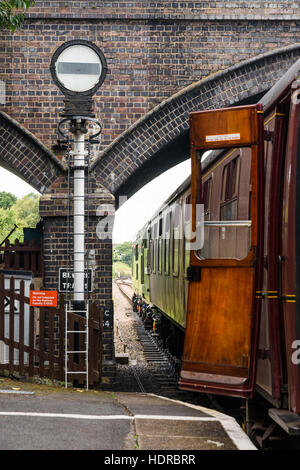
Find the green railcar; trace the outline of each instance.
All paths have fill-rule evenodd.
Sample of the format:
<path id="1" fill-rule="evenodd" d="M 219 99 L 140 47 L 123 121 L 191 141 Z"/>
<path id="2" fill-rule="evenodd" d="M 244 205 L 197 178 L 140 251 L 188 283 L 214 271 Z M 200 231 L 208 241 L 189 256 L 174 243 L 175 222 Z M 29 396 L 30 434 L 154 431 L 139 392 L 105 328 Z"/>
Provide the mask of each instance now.
<path id="1" fill-rule="evenodd" d="M 139 232 L 133 245 L 132 284 L 135 293 L 144 305 L 150 306 L 156 321 L 161 326 L 160 331 L 164 330 L 164 336 L 169 338 L 173 335 L 178 344 L 178 335 L 183 338 L 186 321 L 186 310 L 188 289 L 187 270 L 189 263 L 189 253 L 186 249 L 186 235 L 190 228 L 190 178 L 188 178 L 169 198 Z M 179 356 L 181 351 L 177 351 Z"/>

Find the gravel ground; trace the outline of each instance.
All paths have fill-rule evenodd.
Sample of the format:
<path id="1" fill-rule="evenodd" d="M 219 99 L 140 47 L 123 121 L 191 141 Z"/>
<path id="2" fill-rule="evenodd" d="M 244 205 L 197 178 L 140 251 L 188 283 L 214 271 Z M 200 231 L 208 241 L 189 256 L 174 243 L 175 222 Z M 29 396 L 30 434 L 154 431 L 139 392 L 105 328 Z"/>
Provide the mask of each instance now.
<path id="1" fill-rule="evenodd" d="M 198 402 L 198 394 L 180 391 L 177 388 L 176 383 L 171 387 L 168 380 L 172 380 L 172 372 L 170 376 L 170 370 L 164 369 L 161 365 L 148 363 L 143 353 L 143 347 L 138 337 L 136 330 L 136 326 L 139 322 L 132 310 L 130 302 L 127 299 L 120 291 L 117 285 L 114 282 L 113 289 L 115 320 L 115 351 L 116 355 L 126 352 L 129 356 L 129 365 L 117 364 L 116 371 L 116 383 L 113 390 L 123 392 L 139 392 L 144 391 L 148 393 L 155 393 L 161 395 L 179 399 L 186 401 Z M 122 288 L 131 298 L 133 293 L 131 286 L 122 284 Z M 142 385 L 143 390 L 140 389 L 139 379 Z M 203 394 L 201 400 L 203 405 Z M 205 404 L 208 404 L 205 398 Z"/>
<path id="2" fill-rule="evenodd" d="M 146 362 L 143 352 L 143 348 L 136 332 L 135 324 L 136 322 L 132 314 L 132 309 L 131 305 L 124 295 L 120 291 L 118 287 L 113 283 L 114 313 L 115 325 L 114 323 L 115 353 L 116 355 L 126 353 L 129 355 L 129 365 L 134 365 Z M 133 293 L 133 292 L 130 286 L 124 286 L 131 298 Z"/>

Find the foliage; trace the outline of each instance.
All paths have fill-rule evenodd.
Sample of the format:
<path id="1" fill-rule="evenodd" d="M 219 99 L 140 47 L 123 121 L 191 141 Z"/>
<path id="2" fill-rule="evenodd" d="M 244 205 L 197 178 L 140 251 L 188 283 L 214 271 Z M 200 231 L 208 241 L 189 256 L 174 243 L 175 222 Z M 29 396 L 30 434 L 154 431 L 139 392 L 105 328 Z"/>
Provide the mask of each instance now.
<path id="1" fill-rule="evenodd" d="M 24 20 L 24 13 L 29 7 L 34 5 L 34 1 L 28 0 L 0 0 L 0 29 L 9 29 L 13 32 L 21 27 Z M 19 11 L 23 9 L 23 12 Z"/>
<path id="2" fill-rule="evenodd" d="M 113 256 L 114 262 L 116 261 L 120 261 L 126 264 L 130 267 L 132 266 L 132 242 L 125 242 L 123 243 L 114 245 L 113 250 Z"/>
<path id="3" fill-rule="evenodd" d="M 126 277 L 131 278 L 132 272 L 131 273 L 131 268 L 126 264 L 122 262 L 118 261 L 113 263 L 113 277 Z"/>
<path id="4" fill-rule="evenodd" d="M 4 240 L 16 224 L 18 227 L 9 238 L 10 242 L 12 242 L 17 238 L 21 241 L 23 241 L 23 227 L 30 227 L 35 228 L 39 220 L 39 196 L 35 194 L 31 193 L 18 200 L 16 197 L 16 202 L 7 209 L 0 207 L 0 243 Z"/>
<path id="5" fill-rule="evenodd" d="M 38 204 L 39 198 L 38 194 L 31 193 L 26 195 L 21 199 L 18 199 L 16 203 L 12 208 L 13 214 L 14 212 L 16 222 L 18 226 L 27 227 L 35 227 L 39 220 Z"/>
<path id="6" fill-rule="evenodd" d="M 17 202 L 17 197 L 11 193 L 9 192 L 0 192 L 0 208 L 4 209 L 8 209 Z"/>

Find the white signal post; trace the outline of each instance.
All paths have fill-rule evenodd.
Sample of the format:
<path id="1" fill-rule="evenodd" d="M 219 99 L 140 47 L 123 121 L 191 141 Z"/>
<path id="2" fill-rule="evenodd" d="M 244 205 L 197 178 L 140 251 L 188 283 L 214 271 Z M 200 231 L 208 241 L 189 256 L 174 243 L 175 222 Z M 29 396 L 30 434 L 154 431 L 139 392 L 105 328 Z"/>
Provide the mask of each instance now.
<path id="1" fill-rule="evenodd" d="M 81 130 L 76 130 L 74 138 L 74 149 L 71 153 L 74 158 L 74 207 L 73 211 L 74 221 L 74 307 L 79 310 L 84 309 L 85 264 L 85 240 L 84 233 L 85 227 L 84 223 L 85 201 L 85 158 L 87 154 L 85 150 L 85 135 Z M 80 120 L 77 120 L 78 124 L 80 129 Z"/>

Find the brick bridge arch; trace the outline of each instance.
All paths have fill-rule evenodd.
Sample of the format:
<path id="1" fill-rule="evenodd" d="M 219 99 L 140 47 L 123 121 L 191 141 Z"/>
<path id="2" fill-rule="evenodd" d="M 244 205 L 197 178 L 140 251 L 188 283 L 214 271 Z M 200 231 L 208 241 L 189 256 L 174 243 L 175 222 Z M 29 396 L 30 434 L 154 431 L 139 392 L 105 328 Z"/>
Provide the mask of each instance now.
<path id="1" fill-rule="evenodd" d="M 254 102 L 272 86 L 300 56 L 300 44 L 291 46 L 258 56 L 210 76 L 185 88 L 160 104 L 139 120 L 109 145 L 95 161 L 92 169 L 95 177 L 100 180 L 102 184 L 114 194 L 118 206 L 118 196 L 126 195 L 128 198 L 149 181 L 178 163 L 189 158 L 189 112 L 204 109 L 210 109 Z"/>
<path id="2" fill-rule="evenodd" d="M 21 178 L 39 192 L 44 193 L 59 176 L 63 173 L 65 169 L 62 163 L 34 136 L 8 115 L 0 110 L 0 165 Z"/>

